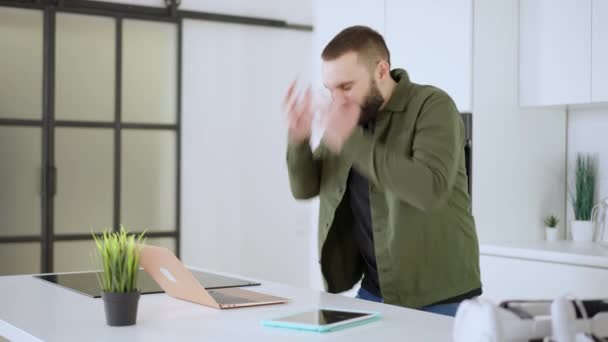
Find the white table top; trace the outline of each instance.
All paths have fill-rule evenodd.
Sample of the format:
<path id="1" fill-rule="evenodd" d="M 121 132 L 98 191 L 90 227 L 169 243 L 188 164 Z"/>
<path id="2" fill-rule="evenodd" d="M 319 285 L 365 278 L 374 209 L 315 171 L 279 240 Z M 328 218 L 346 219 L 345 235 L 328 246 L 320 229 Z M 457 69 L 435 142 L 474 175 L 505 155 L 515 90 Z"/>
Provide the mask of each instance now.
<path id="1" fill-rule="evenodd" d="M 275 283 L 262 281 L 262 285 L 249 289 L 291 299 L 289 304 L 224 310 L 219 310 L 175 299 L 163 294 L 147 294 L 140 297 L 137 325 L 129 327 L 110 327 L 106 325 L 102 300 L 90 298 L 29 276 L 0 276 L 0 335 L 14 341 L 171 341 L 347 341 L 351 342 L 390 341 L 451 341 L 453 318 L 404 308 L 355 299 L 340 295 L 334 295 L 308 289 L 298 288 Z M 379 311 L 384 317 L 379 321 L 348 329 L 324 334 L 263 327 L 261 320 L 313 309 L 319 307 Z"/>
<path id="2" fill-rule="evenodd" d="M 604 268 L 608 269 L 608 246 L 590 242 L 556 241 L 552 242 L 544 241 L 524 241 L 520 242 L 480 243 L 480 254 L 484 255 L 516 258 L 537 261 L 548 262 L 587 267 Z"/>

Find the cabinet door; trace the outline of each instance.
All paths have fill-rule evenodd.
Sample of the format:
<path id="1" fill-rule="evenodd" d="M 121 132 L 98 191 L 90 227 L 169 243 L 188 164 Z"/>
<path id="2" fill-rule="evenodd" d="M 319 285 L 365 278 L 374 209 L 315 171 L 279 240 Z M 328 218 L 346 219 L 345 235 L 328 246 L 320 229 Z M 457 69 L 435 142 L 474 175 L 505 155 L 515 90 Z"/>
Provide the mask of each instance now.
<path id="1" fill-rule="evenodd" d="M 533 106 L 586 103 L 591 101 L 591 0 L 520 0 L 520 105 L 525 106 Z"/>
<path id="2" fill-rule="evenodd" d="M 593 0 L 592 7 L 592 95 L 592 102 L 608 102 L 608 0 Z"/>
<path id="3" fill-rule="evenodd" d="M 399 0 L 386 0 L 386 33 L 387 43 L 391 52 L 391 58 L 393 67 L 403 68 L 407 70 L 412 81 L 416 83 L 433 85 L 443 89 L 454 99 L 460 111 L 470 111 L 472 106 L 472 0 L 433 0 L 429 1 Z"/>
<path id="4" fill-rule="evenodd" d="M 581 298 L 608 298 L 608 290 L 605 285 L 605 280 L 608 276 L 608 269 L 596 268 L 520 259 L 487 255 L 481 255 L 480 263 L 484 296 L 498 302 L 505 300 L 520 299 L 552 299 L 567 294 L 571 294 Z"/>
<path id="5" fill-rule="evenodd" d="M 318 264 L 307 246 L 312 239 L 308 204 L 295 201 L 290 193 L 285 160 L 286 128 L 281 109 L 281 100 L 292 78 L 298 72 L 310 74 L 311 33 L 307 32 L 194 20 L 185 20 L 183 42 L 182 173 L 182 221 L 181 249 L 183 259 L 188 263 L 301 286 L 307 286 L 309 264 Z M 233 65 L 228 71 L 217 65 Z M 277 268 L 275 260 L 281 260 L 283 266 Z M 242 82 L 244 73 L 251 82 Z"/>

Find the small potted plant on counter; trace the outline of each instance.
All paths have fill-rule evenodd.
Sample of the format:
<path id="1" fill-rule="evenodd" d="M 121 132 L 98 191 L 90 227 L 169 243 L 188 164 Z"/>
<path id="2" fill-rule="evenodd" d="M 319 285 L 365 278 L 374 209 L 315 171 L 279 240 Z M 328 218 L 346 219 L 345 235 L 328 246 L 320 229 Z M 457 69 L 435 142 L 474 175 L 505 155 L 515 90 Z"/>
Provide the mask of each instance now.
<path id="1" fill-rule="evenodd" d="M 559 223 L 559 219 L 554 215 L 550 215 L 544 220 L 545 226 L 545 231 L 546 241 L 557 241 L 558 239 L 558 233 L 557 224 Z"/>
<path id="2" fill-rule="evenodd" d="M 594 231 L 591 219 L 592 209 L 594 205 L 594 195 L 596 178 L 595 159 L 591 155 L 577 154 L 575 169 L 574 190 L 571 194 L 571 201 L 573 208 L 575 220 L 571 222 L 571 232 L 573 241 L 582 241 L 589 242 L 593 240 Z"/>
<path id="3" fill-rule="evenodd" d="M 129 233 L 122 225 L 119 232 L 105 232 L 99 237 L 93 235 L 102 269 L 99 278 L 105 310 L 106 321 L 109 326 L 127 326 L 136 324 L 138 303 L 140 294 L 137 284 L 141 250 L 144 240 L 144 233 L 138 236 Z"/>

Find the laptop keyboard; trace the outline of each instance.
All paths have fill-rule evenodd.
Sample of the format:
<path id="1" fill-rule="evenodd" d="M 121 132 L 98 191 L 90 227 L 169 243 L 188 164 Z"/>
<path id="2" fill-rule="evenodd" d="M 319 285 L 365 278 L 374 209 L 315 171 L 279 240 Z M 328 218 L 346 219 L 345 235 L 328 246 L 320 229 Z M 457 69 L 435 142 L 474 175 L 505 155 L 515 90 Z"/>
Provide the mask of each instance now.
<path id="1" fill-rule="evenodd" d="M 217 303 L 222 304 L 241 304 L 254 303 L 257 301 L 254 301 L 240 297 L 233 296 L 211 290 L 207 292 L 214 298 Z"/>

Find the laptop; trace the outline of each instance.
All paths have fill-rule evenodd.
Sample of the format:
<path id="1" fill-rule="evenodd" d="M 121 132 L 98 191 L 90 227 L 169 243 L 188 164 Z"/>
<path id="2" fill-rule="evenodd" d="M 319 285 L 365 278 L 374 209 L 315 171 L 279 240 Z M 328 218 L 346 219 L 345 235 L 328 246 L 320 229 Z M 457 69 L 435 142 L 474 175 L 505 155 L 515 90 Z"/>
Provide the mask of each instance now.
<path id="1" fill-rule="evenodd" d="M 33 277 L 44 281 L 73 291 L 80 294 L 95 298 L 101 298 L 102 290 L 99 280 L 103 272 L 99 271 L 84 271 L 86 272 L 62 273 L 56 273 L 37 275 L 33 275 Z M 190 269 L 193 275 L 207 290 L 223 288 L 242 287 L 257 286 L 261 284 L 247 280 L 229 277 L 219 275 Z M 157 293 L 165 293 L 158 284 L 142 268 L 138 272 L 137 286 L 141 295 Z"/>
<path id="2" fill-rule="evenodd" d="M 206 290 L 203 286 L 172 252 L 168 248 L 153 246 L 144 246 L 141 251 L 140 265 L 158 284 L 166 293 L 172 297 L 219 309 L 225 309 L 266 305 L 287 303 L 288 299 L 268 295 L 238 288 L 230 288 L 210 290 Z"/>

